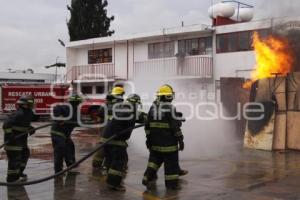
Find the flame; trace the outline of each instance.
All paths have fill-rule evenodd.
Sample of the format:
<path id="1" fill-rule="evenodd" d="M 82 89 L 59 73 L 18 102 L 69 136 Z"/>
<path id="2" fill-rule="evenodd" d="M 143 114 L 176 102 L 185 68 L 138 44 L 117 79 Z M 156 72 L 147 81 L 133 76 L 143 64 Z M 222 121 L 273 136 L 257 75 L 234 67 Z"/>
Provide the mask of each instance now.
<path id="1" fill-rule="evenodd" d="M 270 78 L 276 76 L 276 75 L 285 76 L 290 72 L 291 72 L 294 60 L 292 52 L 290 51 L 289 44 L 287 40 L 283 38 L 275 37 L 271 35 L 264 39 L 260 38 L 259 34 L 256 32 L 254 32 L 252 45 L 253 45 L 255 51 L 256 61 L 255 71 L 251 75 L 251 80 L 245 83 L 243 87 L 246 88 L 250 88 L 252 84 L 257 80 L 266 78 Z"/>

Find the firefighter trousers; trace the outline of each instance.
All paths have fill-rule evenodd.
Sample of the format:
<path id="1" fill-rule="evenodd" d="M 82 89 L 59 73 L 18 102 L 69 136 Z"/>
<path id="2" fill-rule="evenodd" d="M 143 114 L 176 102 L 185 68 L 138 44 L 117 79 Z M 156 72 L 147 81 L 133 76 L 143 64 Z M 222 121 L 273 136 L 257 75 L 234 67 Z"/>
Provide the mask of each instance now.
<path id="1" fill-rule="evenodd" d="M 30 151 L 28 147 L 19 147 L 19 149 L 18 150 L 16 146 L 15 148 L 17 149 L 13 150 L 6 150 L 7 157 L 8 161 L 7 180 L 7 182 L 12 182 L 18 180 L 23 173 L 27 165 L 28 160 L 30 156 Z"/>
<path id="2" fill-rule="evenodd" d="M 51 137 L 52 141 L 52 145 L 54 150 L 54 167 L 55 173 L 57 173 L 63 170 L 63 164 L 65 160 L 65 162 L 67 167 L 75 163 L 76 162 L 75 155 L 75 147 L 74 143 L 71 138 L 71 136 L 67 137 L 63 137 L 58 135 L 52 135 Z"/>
<path id="3" fill-rule="evenodd" d="M 128 159 L 127 148 L 124 146 L 110 145 L 106 145 L 105 147 L 104 145 L 104 150 L 106 162 L 108 166 L 108 170 L 107 183 L 108 184 L 112 186 L 120 186 L 123 178 L 125 174 L 125 167 L 127 163 Z"/>
<path id="4" fill-rule="evenodd" d="M 107 167 L 106 165 L 108 164 L 104 163 L 105 157 L 103 148 L 100 149 L 100 150 L 96 152 L 93 158 L 92 163 L 93 167 L 96 168 L 101 168 L 103 165 Z M 100 142 L 99 145 L 102 145 L 102 142 Z"/>
<path id="5" fill-rule="evenodd" d="M 179 173 L 178 156 L 178 151 L 174 152 L 165 153 L 151 150 L 146 171 L 145 170 L 143 181 L 145 183 L 152 181 L 154 181 L 157 177 L 157 172 L 162 164 L 164 164 L 165 178 L 165 185 L 168 187 L 178 186 Z"/>

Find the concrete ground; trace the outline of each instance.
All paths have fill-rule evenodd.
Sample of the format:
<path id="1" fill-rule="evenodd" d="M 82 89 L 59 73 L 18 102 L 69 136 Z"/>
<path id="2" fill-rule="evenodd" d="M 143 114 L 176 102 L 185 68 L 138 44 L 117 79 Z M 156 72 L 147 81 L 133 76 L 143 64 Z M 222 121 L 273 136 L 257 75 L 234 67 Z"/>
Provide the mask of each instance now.
<path id="1" fill-rule="evenodd" d="M 187 199 L 191 200 L 206 199 L 257 199 L 261 200 L 282 199 L 300 199 L 300 153 L 291 151 L 281 152 L 268 152 L 243 149 L 240 143 L 235 143 L 224 148 L 216 154 L 202 154 L 203 151 L 200 146 L 194 145 L 190 145 L 186 140 L 187 152 L 195 152 L 193 156 L 182 153 L 180 155 L 182 168 L 189 170 L 189 174 L 181 179 L 181 183 L 182 189 L 178 191 L 166 191 L 164 186 L 163 175 L 163 170 L 160 170 L 159 177 L 156 190 L 147 192 L 141 183 L 143 175 L 147 162 L 147 151 L 144 146 L 143 134 L 135 134 L 129 144 L 129 170 L 125 181 L 126 193 L 112 192 L 106 188 L 105 177 L 98 172 L 93 172 L 90 159 L 81 165 L 78 170 L 80 173 L 76 175 L 67 175 L 63 179 L 53 180 L 36 185 L 14 188 L 0 187 L 0 199 L 17 200 L 27 200 L 25 199 L 38 200 L 87 199 L 99 199 L 106 200 L 110 199 L 127 200 L 157 200 L 161 199 L 168 200 L 183 200 Z M 53 174 L 52 149 L 49 136 L 49 129 L 43 129 L 33 137 L 29 139 L 32 150 L 32 156 L 26 171 L 31 181 L 32 180 Z M 77 158 L 81 157 L 94 148 L 97 142 L 97 131 L 93 130 L 78 129 L 73 136 L 77 149 Z M 3 151 L 1 152 L 0 169 L 1 176 L 0 181 L 5 181 L 7 163 Z M 38 123 L 33 126 L 41 125 L 43 123 Z"/>

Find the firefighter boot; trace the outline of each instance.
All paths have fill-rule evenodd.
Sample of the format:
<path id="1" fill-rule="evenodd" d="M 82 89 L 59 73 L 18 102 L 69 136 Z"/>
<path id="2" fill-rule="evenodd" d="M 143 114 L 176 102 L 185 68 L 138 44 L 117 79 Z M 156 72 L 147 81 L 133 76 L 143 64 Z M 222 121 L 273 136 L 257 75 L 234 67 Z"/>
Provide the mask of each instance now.
<path id="1" fill-rule="evenodd" d="M 121 192 L 125 192 L 126 190 L 126 189 L 123 185 L 115 186 L 108 184 L 107 186 L 109 190 L 117 191 Z"/>
<path id="2" fill-rule="evenodd" d="M 184 170 L 180 169 L 179 174 L 179 176 L 184 176 L 188 174 L 189 172 L 186 170 Z"/>

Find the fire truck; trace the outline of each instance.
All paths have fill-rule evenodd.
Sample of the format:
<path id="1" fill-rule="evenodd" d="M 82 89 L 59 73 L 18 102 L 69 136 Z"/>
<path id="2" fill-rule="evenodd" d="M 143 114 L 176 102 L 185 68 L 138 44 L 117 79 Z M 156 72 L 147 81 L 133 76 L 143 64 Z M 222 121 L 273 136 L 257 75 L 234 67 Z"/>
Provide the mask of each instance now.
<path id="1" fill-rule="evenodd" d="M 53 85 L 49 84 L 12 84 L 8 85 L 2 85 L 0 90 L 1 98 L 1 109 L 4 114 L 8 114 L 16 110 L 16 101 L 23 95 L 30 95 L 34 97 L 35 102 L 35 106 L 34 110 L 36 115 L 43 116 L 50 115 L 51 110 L 51 106 L 54 104 L 66 102 L 66 101 L 71 90 L 70 85 L 62 84 Z M 102 99 L 93 99 L 85 98 L 84 102 L 81 106 L 81 117 L 87 120 L 91 118 L 95 113 L 96 109 L 105 101 Z"/>
<path id="2" fill-rule="evenodd" d="M 1 88 L 1 108 L 4 113 L 10 113 L 16 110 L 16 101 L 23 95 L 30 95 L 34 97 L 35 101 L 35 113 L 38 115 L 49 115 L 50 113 L 51 105 L 57 103 L 63 103 L 66 99 L 68 95 L 69 87 L 70 86 L 64 85 L 37 84 L 30 85 L 24 84 L 14 84 L 10 85 L 3 85 Z"/>

